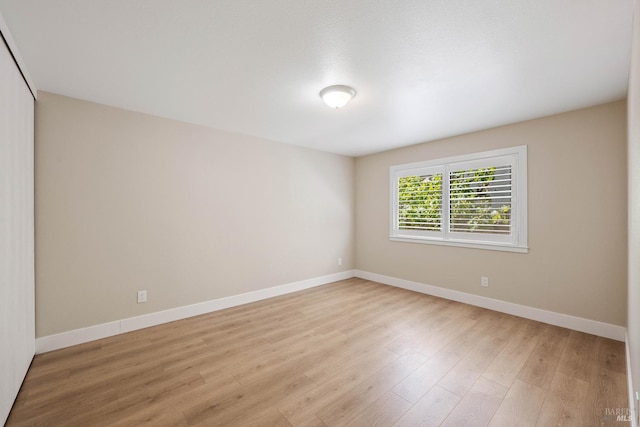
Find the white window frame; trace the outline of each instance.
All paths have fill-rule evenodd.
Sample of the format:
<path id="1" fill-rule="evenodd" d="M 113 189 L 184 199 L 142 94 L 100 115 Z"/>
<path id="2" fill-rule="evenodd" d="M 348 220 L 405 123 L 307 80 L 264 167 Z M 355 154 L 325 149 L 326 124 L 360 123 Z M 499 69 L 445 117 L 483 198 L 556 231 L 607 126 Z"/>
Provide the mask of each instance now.
<path id="1" fill-rule="evenodd" d="M 390 241 L 443 245 L 525 253 L 528 252 L 527 210 L 527 145 L 512 147 L 439 159 L 393 166 L 390 169 Z M 449 175 L 450 171 L 474 169 L 495 166 L 508 165 L 512 166 L 511 207 L 511 235 L 456 232 L 450 231 L 449 216 Z M 405 230 L 398 228 L 398 180 L 402 177 L 418 175 L 429 175 L 442 172 L 442 214 L 440 231 Z"/>

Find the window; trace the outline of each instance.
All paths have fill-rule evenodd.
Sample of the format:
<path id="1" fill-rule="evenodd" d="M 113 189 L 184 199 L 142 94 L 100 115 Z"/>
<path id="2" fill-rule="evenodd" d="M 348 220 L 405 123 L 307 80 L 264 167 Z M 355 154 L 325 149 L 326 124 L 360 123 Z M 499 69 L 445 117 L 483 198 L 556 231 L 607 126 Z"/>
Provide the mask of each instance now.
<path id="1" fill-rule="evenodd" d="M 520 252 L 527 252 L 527 187 L 526 183 L 527 173 L 526 145 L 509 148 L 437 160 L 394 166 L 390 168 L 392 209 L 391 216 L 391 240 L 470 247 Z"/>

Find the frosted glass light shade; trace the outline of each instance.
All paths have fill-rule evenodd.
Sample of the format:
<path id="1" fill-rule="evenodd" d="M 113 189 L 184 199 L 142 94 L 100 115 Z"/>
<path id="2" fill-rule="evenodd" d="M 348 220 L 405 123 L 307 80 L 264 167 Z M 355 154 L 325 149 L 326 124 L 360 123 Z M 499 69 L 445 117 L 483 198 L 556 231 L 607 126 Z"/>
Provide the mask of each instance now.
<path id="1" fill-rule="evenodd" d="M 348 86 L 342 85 L 336 85 L 327 87 L 320 91 L 320 96 L 329 107 L 337 109 L 344 107 L 356 94 L 356 90 Z"/>

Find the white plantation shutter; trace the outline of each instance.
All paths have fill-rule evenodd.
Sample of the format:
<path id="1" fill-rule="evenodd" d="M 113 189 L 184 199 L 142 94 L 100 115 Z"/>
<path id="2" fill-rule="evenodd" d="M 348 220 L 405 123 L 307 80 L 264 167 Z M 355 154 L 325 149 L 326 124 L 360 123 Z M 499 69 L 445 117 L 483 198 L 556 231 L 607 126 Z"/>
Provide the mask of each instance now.
<path id="1" fill-rule="evenodd" d="M 526 252 L 527 237 L 526 224 L 526 146 L 512 148 L 425 162 L 391 167 L 391 184 L 392 210 L 391 239 L 487 248 Z"/>
<path id="2" fill-rule="evenodd" d="M 511 234 L 510 220 L 512 192 L 512 169 L 510 165 L 451 171 L 449 177 L 450 231 L 497 234 Z"/>
<path id="3" fill-rule="evenodd" d="M 443 225 L 442 184 L 445 171 L 443 167 L 423 167 L 414 169 L 405 169 L 395 176 L 395 181 L 392 187 L 396 208 L 393 213 L 393 229 L 402 230 L 403 234 L 411 236 L 424 236 L 437 237 L 442 233 Z"/>
<path id="4" fill-rule="evenodd" d="M 399 177 L 398 188 L 398 198 L 399 202 L 398 215 L 398 228 L 405 230 L 439 231 L 442 226 L 442 172 L 438 173 L 424 173 L 420 175 L 412 175 L 404 177 Z"/>

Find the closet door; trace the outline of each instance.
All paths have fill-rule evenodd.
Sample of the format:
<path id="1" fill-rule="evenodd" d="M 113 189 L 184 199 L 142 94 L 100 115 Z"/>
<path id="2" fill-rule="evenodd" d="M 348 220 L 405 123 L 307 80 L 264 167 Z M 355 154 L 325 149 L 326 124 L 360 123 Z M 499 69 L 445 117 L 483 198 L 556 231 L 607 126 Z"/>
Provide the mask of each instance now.
<path id="1" fill-rule="evenodd" d="M 34 100 L 2 37 L 0 36 L 0 426 L 6 420 L 34 354 L 35 348 L 34 283 Z"/>

